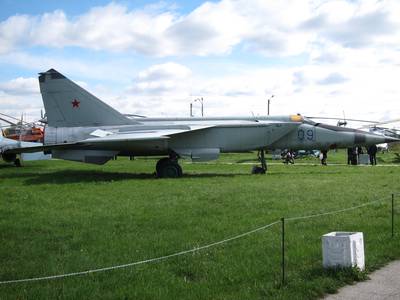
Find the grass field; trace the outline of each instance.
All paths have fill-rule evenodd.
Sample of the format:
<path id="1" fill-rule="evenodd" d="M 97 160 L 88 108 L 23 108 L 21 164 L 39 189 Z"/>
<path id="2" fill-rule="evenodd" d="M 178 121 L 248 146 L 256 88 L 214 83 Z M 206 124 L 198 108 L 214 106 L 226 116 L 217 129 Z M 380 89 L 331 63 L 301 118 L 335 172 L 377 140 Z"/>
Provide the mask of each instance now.
<path id="1" fill-rule="evenodd" d="M 0 285 L 0 299 L 287 299 L 313 299 L 334 291 L 342 285 L 365 278 L 365 274 L 353 270 L 325 271 L 322 267 L 321 235 L 333 231 L 364 231 L 367 273 L 400 256 L 400 219 L 395 222 L 396 238 L 391 238 L 390 200 L 392 192 L 397 194 L 396 210 L 400 205 L 399 167 L 390 165 L 373 167 L 338 165 L 333 164 L 347 162 L 343 152 L 329 152 L 328 167 L 319 166 L 317 159 L 307 158 L 288 166 L 278 163 L 270 165 L 268 175 L 250 175 L 250 165 L 235 162 L 252 162 L 255 154 L 223 155 L 218 162 L 210 164 L 182 164 L 185 175 L 180 179 L 157 179 L 152 175 L 156 160 L 152 159 L 129 160 L 120 158 L 103 166 L 95 166 L 62 161 L 28 162 L 22 169 L 0 163 L 0 281 L 69 273 L 128 263 L 171 254 L 225 239 L 286 217 L 301 216 L 341 209 L 380 199 L 382 202 L 348 212 L 286 223 L 286 243 L 287 285 L 281 286 L 280 257 L 280 224 L 237 240 L 193 253 L 128 268 L 61 279 L 4 285 Z M 385 154 L 378 157 L 378 163 L 388 164 L 397 160 L 394 155 Z"/>

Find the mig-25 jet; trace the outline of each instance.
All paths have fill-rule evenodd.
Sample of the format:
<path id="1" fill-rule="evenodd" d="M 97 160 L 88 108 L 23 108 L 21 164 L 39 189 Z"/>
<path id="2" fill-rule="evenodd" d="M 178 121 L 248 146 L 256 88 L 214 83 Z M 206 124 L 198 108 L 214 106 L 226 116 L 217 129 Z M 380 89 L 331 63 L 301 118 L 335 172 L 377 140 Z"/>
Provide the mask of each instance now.
<path id="1" fill-rule="evenodd" d="M 10 149 L 4 153 L 8 155 L 23 152 L 45 151 L 51 153 L 53 158 L 99 164 L 103 164 L 116 156 L 165 156 L 156 163 L 156 174 L 160 177 L 181 177 L 182 169 L 178 162 L 179 158 L 190 158 L 193 162 L 217 159 L 220 153 L 260 150 L 261 170 L 263 174 L 266 170 L 264 151 L 268 149 L 318 149 L 345 148 L 357 145 L 363 146 L 388 142 L 397 141 L 397 139 L 377 135 L 358 130 L 316 123 L 300 115 L 255 117 L 185 118 L 140 118 L 132 119 L 120 113 L 55 70 L 51 69 L 39 74 L 39 83 L 47 118 L 47 123 L 44 133 L 44 146 Z"/>

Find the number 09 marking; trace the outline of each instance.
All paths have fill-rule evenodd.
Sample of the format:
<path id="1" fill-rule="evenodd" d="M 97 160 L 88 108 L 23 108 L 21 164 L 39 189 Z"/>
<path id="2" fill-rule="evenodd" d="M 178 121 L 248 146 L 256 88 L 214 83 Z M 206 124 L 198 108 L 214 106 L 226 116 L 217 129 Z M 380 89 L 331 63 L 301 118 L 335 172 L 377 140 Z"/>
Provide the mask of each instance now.
<path id="1" fill-rule="evenodd" d="M 307 141 L 314 141 L 315 139 L 315 134 L 313 129 L 309 129 L 305 130 L 303 129 L 299 129 L 298 132 L 298 140 L 302 141 L 306 140 Z"/>
<path id="2" fill-rule="evenodd" d="M 305 136 L 304 130 L 303 129 L 299 129 L 298 132 L 298 139 L 301 141 L 303 141 Z"/>

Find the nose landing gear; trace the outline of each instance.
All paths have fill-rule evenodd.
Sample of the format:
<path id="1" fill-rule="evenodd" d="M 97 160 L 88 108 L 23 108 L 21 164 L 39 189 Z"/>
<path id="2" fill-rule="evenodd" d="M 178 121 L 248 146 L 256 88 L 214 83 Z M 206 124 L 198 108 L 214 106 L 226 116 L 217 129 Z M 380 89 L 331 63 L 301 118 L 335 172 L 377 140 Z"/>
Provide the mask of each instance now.
<path id="1" fill-rule="evenodd" d="M 267 165 L 265 157 L 265 151 L 266 150 L 262 149 L 258 151 L 258 160 L 260 161 L 261 165 L 262 166 L 253 166 L 251 173 L 254 174 L 266 174 L 267 169 Z"/>

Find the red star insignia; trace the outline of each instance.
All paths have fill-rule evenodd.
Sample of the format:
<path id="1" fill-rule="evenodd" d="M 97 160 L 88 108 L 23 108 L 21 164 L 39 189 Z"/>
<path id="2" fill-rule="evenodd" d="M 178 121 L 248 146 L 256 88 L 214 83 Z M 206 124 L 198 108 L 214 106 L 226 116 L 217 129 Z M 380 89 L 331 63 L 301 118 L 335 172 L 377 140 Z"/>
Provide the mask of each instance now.
<path id="1" fill-rule="evenodd" d="M 80 103 L 81 102 L 76 99 L 75 99 L 70 103 L 72 103 L 72 107 L 75 108 L 79 108 Z"/>

